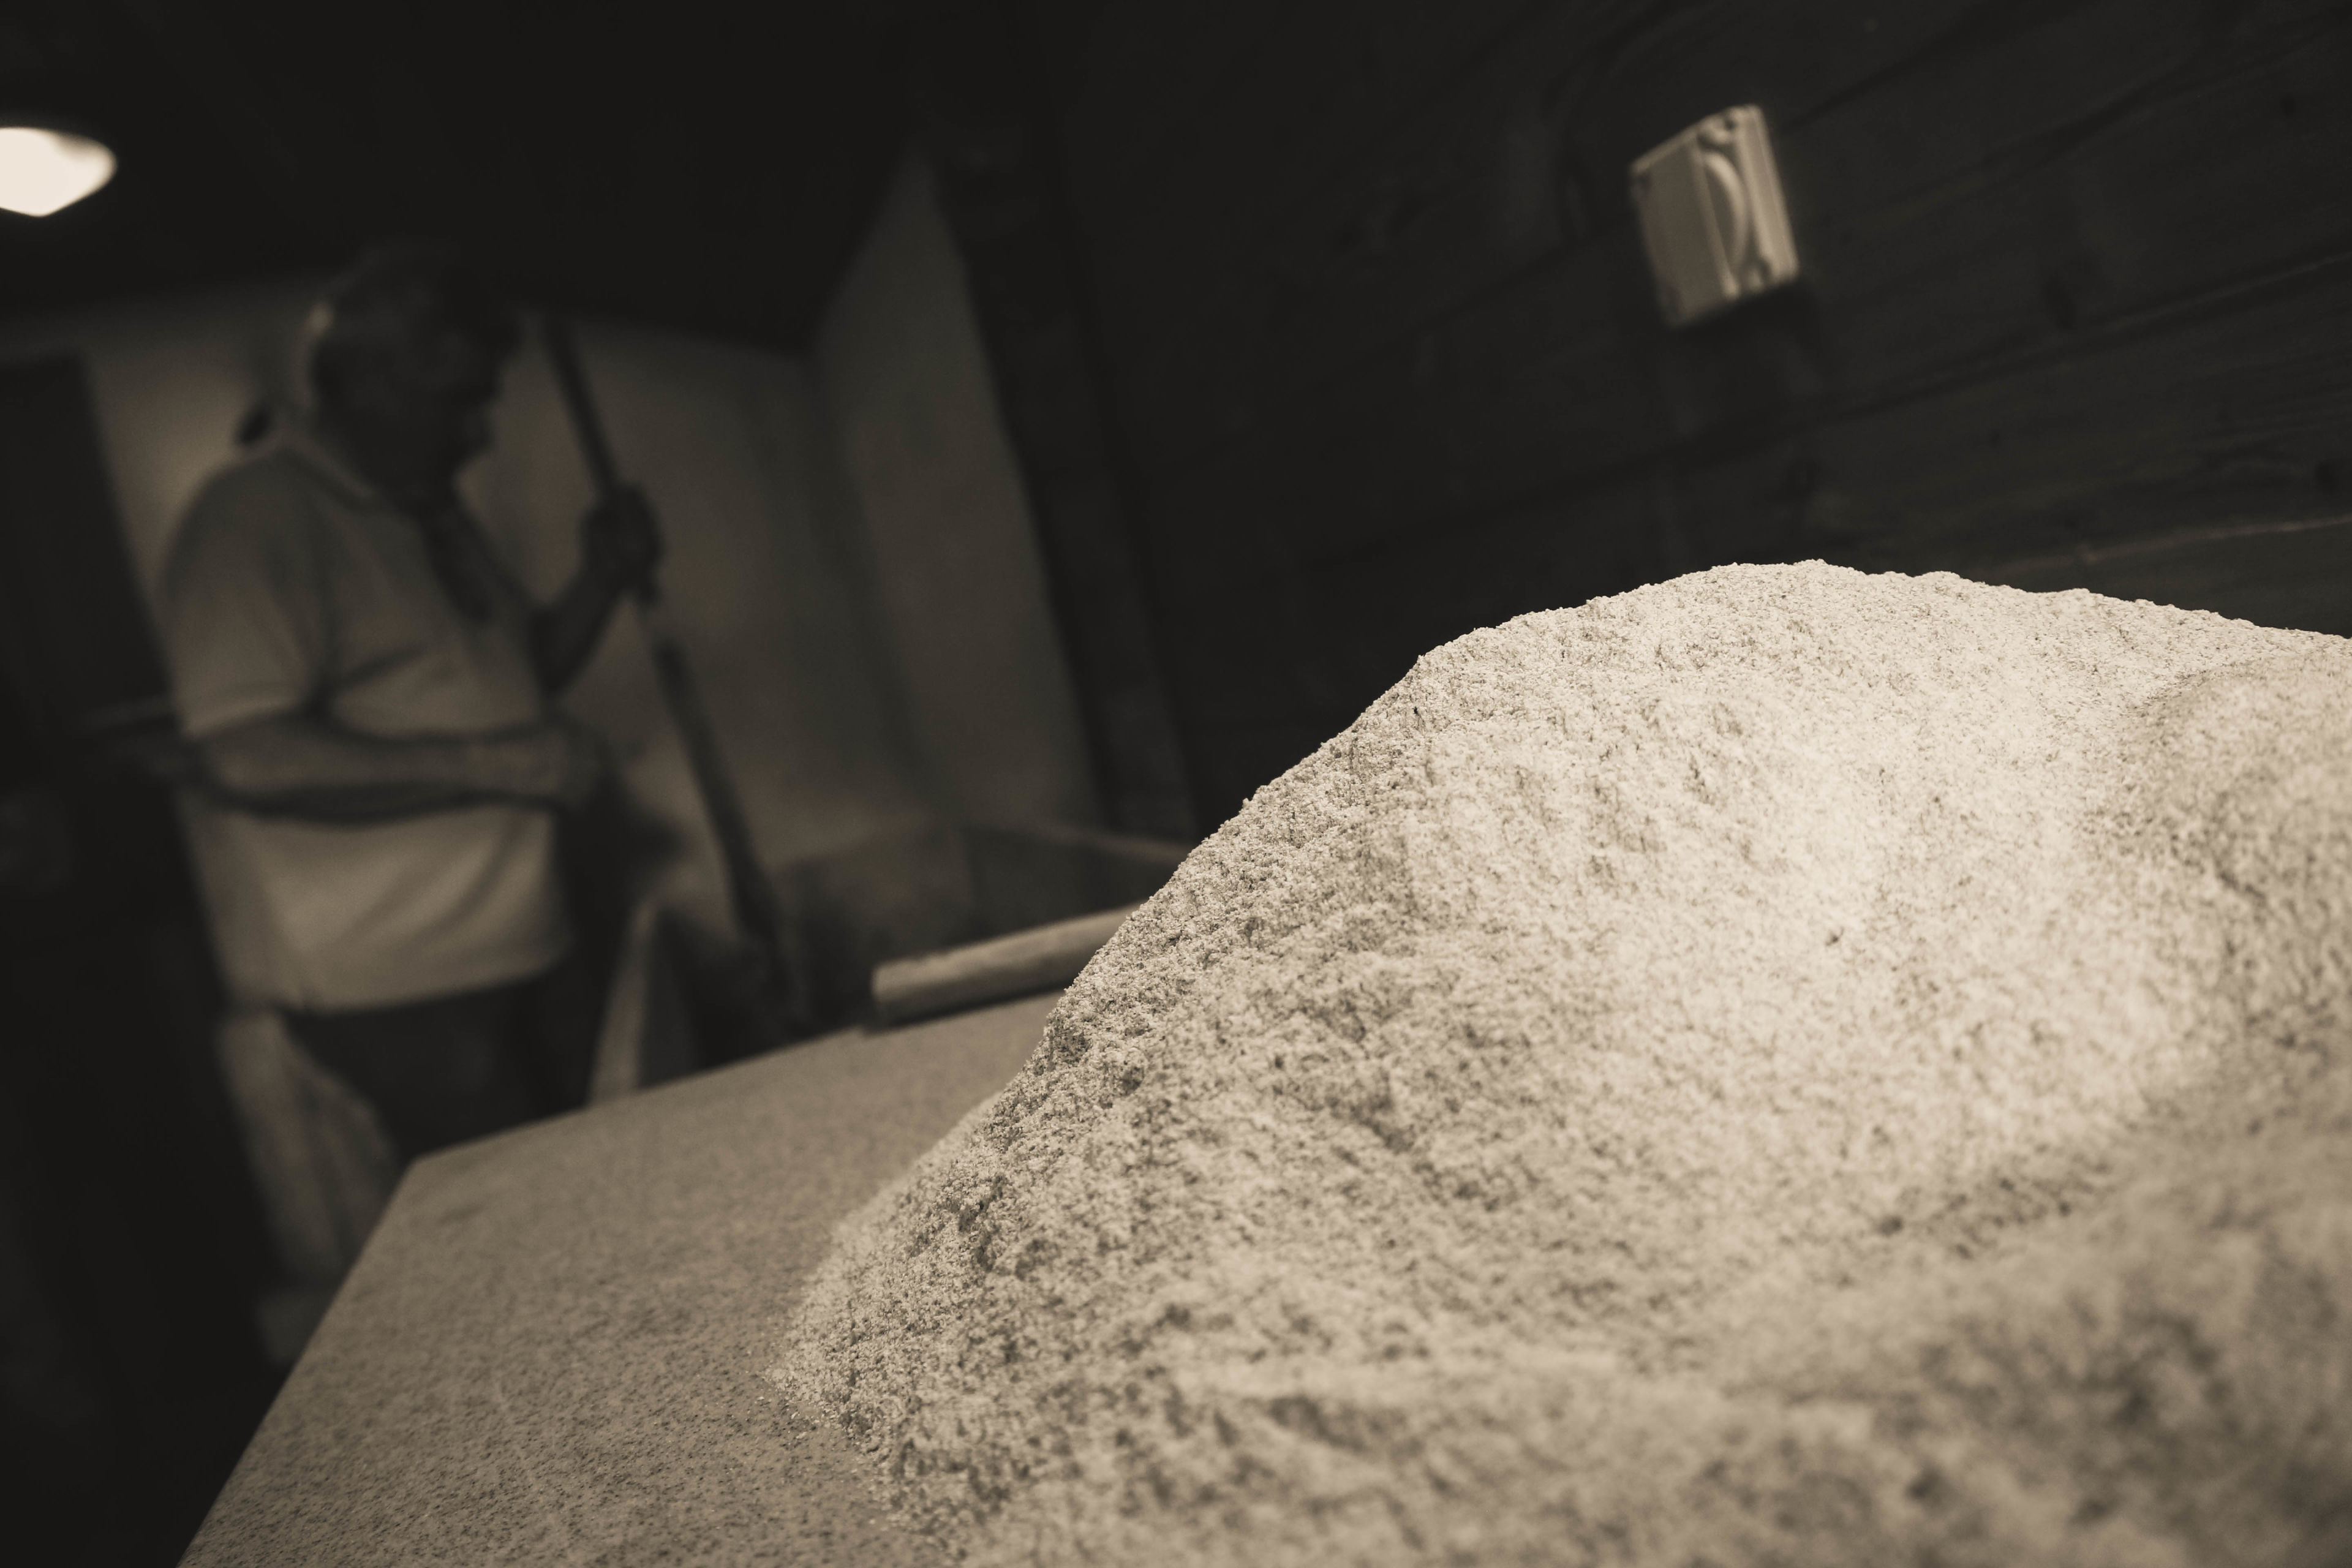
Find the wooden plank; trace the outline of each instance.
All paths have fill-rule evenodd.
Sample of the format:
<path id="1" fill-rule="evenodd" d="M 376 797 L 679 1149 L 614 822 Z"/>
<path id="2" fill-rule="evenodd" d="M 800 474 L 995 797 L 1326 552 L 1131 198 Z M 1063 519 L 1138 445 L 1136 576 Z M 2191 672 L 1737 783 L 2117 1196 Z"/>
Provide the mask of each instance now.
<path id="1" fill-rule="evenodd" d="M 2063 235 L 2082 191 L 2047 173 L 2031 195 L 2010 187 L 2105 119 L 2209 66 L 2215 42 L 2192 0 L 2105 0 L 2038 17 L 2042 27 L 2022 39 L 1986 27 L 1913 36 L 1877 49 L 1805 51 L 1807 37 L 1833 42 L 1854 27 L 1839 28 L 1819 5 L 1754 7 L 1748 34 L 1696 58 L 1650 48 L 1643 70 L 1620 70 L 1578 112 L 1567 163 L 1605 173 L 1706 110 L 1740 99 L 1762 100 L 1780 124 L 1784 174 L 1814 298 L 1834 317 L 1854 298 L 1880 300 L 1889 319 L 1841 326 L 1841 340 L 1916 361 L 1920 336 L 1970 312 L 1916 309 L 1917 290 L 1954 277 L 1956 243 L 1990 251 L 2023 307 L 1991 318 L 1999 335 L 2052 330 L 2043 317 L 2055 278 L 2077 316 L 2100 309 L 2100 280 L 2142 254 L 2168 260 L 2180 247 L 2148 247 L 2143 235 L 2163 210 L 2212 193 L 2193 174 L 2260 142 L 2182 147 L 2178 134 L 2140 160 L 2107 205 L 2127 216 L 2142 193 L 2157 198 L 2138 231 L 2099 236 L 2131 255 L 2116 258 L 2018 239 L 2021 226 Z M 1499 78 L 1450 105 L 1451 121 L 1412 126 L 1303 216 L 1246 288 L 1199 320 L 1171 316 L 1166 349 L 1127 356 L 1118 395 L 1139 431 L 1139 457 L 1156 473 L 1320 396 L 1341 379 L 1377 372 L 1382 347 L 1427 331 L 1444 358 L 1449 315 L 1541 258 L 1538 236 L 1498 242 L 1464 192 L 1423 197 L 1431 216 L 1406 243 L 1366 258 L 1333 256 L 1328 236 L 1351 232 L 1402 170 L 1449 168 L 1496 180 L 1515 160 L 1509 115 L 1483 108 L 1519 89 Z M 2305 0 L 2289 0 L 2245 13 L 2234 31 L 2236 53 L 2269 71 L 2283 58 L 2300 65 L 2299 135 L 2317 149 L 2336 135 L 2341 98 L 2324 84 L 2334 66 L 2303 52 L 2341 21 Z M 2261 243 L 2328 185 L 2315 159 L 2306 172 L 2219 185 L 2247 194 L 2228 228 Z M 1585 177 L 1597 215 L 1625 222 L 1621 178 Z M 2276 203 L 2276 182 L 2315 175 L 2307 192 Z M 1537 59 L 1555 45 L 1532 39 L 1509 58 Z M 1672 68 L 1718 86 L 1694 89 L 1667 74 Z M 1843 366 L 1866 382 L 1874 365 Z"/>
<path id="2" fill-rule="evenodd" d="M 1963 563 L 2179 527 L 2234 520 L 2289 521 L 2331 510 L 2352 450 L 2352 257 L 2293 287 L 2210 310 L 2158 334 L 2118 334 L 2103 350 L 2072 354 L 2009 374 L 1829 421 L 1793 443 L 1811 468 L 1803 530 L 1860 562 L 1928 559 Z M 1697 471 L 1686 488 L 1696 506 L 1727 512 L 1730 497 L 1786 486 L 1787 465 L 1750 453 Z"/>
<path id="3" fill-rule="evenodd" d="M 1251 665 L 1260 679 L 1226 672 L 1231 700 L 1192 734 L 1205 808 L 1222 821 L 1254 790 L 1343 729 L 1422 654 L 1460 635 L 1533 611 L 1566 607 L 1639 584 L 1643 498 L 1621 490 L 1601 506 L 1516 513 L 1335 569 L 1322 579 L 1314 622 L 1270 622 L 1260 644 L 1230 650 L 1234 666 Z M 2352 636 L 2352 517 L 2338 515 L 2309 521 L 2204 530 L 2063 554 L 1973 565 L 1962 574 L 2041 592 L 2074 588 L 2204 610 L 2266 625 Z M 1916 572 L 1950 569 L 1950 563 L 1923 557 L 1906 564 Z M 1423 590 L 1408 598 L 1396 586 L 1408 580 Z"/>
<path id="4" fill-rule="evenodd" d="M 1820 211 L 1840 188 L 1866 193 L 1843 221 L 1815 224 L 1809 237 L 1815 294 L 1839 322 L 1841 379 L 1854 391 L 1894 389 L 1909 377 L 1949 375 L 1978 357 L 2065 341 L 2067 334 L 2322 255 L 2352 242 L 2352 183 L 2342 178 L 2340 159 L 2352 154 L 2352 112 L 2340 86 L 2352 63 L 2352 18 L 2341 12 L 2315 19 L 2290 16 L 2278 30 L 2183 62 L 2130 102 L 2085 101 L 2078 117 L 2013 142 L 1999 157 L 1924 187 L 1906 187 L 1895 171 L 1868 167 L 1881 157 L 1867 136 L 1807 137 L 1793 169 L 1801 201 Z"/>
<path id="5" fill-rule="evenodd" d="M 1529 5 L 1531 0 L 1456 0 L 1435 5 L 1403 0 L 1316 0 L 1287 7 L 1281 26 L 1260 40 L 1248 68 L 1218 100 L 1199 106 L 1192 133 L 1117 190 L 1094 191 L 1085 215 L 1107 342 L 1122 363 L 1159 333 L 1170 310 L 1202 291 L 1214 291 L 1236 251 L 1274 228 L 1287 211 L 1348 163 L 1366 141 L 1444 84 Z"/>
<path id="6" fill-rule="evenodd" d="M 1818 557 L 1868 570 L 1991 572 L 2017 560 L 2053 558 L 2208 528 L 2295 522 L 2342 511 L 2352 454 L 2352 257 L 2254 294 L 2216 300 L 2158 331 L 2110 330 L 2076 348 L 1994 376 L 1790 427 L 1710 453 L 1657 462 L 1595 487 L 1562 489 L 1556 504 L 1569 516 L 1646 504 L 1652 527 L 1673 531 L 1683 570 L 1731 561 Z M 1428 546 L 1406 536 L 1353 555 L 1386 559 L 1383 570 L 1410 581 Z"/>
<path id="7" fill-rule="evenodd" d="M 1435 102 L 1370 145 L 1342 175 L 1305 201 L 1261 252 L 1242 258 L 1231 287 L 1189 310 L 1162 308 L 1160 337 L 1129 345 L 1121 395 L 1148 444 L 1139 453 L 1160 468 L 1326 384 L 1367 354 L 1442 318 L 1570 242 L 1628 220 L 1622 173 L 1633 155 L 1725 102 L 1761 100 L 1774 118 L 1795 118 L 1924 49 L 1983 0 L 1941 0 L 1892 10 L 1887 26 L 1866 30 L 1843 0 L 1807 0 L 1801 5 L 1676 7 L 1634 5 L 1542 7 Z"/>
<path id="8" fill-rule="evenodd" d="M 2346 17 L 2330 7 L 2284 2 L 2190 14 L 2166 5 L 2135 29 L 2105 0 L 2052 14 L 1987 5 L 1890 68 L 1829 96 L 1783 136 L 1793 203 L 1809 206 L 1809 289 L 1686 335 L 1657 328 L 1638 250 L 1621 224 L 1568 256 L 1495 282 L 1432 260 L 1416 283 L 1404 263 L 1490 254 L 1439 232 L 1386 279 L 1387 252 L 1239 333 L 1256 358 L 1235 381 L 1276 405 L 1249 437 L 1156 474 L 1149 542 L 1170 640 L 1171 679 L 1208 821 L 1344 723 L 1426 647 L 1492 619 L 1718 561 L 1819 555 L 1872 568 L 1975 571 L 2220 521 L 2291 521 L 2341 509 L 2350 438 L 2347 191 Z M 1371 349 L 1335 306 L 1321 341 L 1296 327 L 1350 289 L 1362 321 L 1406 323 Z M 2275 551 L 2242 593 L 2314 605 L 2324 595 L 2277 584 Z M 1248 381 L 1329 352 L 1334 362 L 1287 384 Z M 1469 307 L 1412 317 L 1461 278 Z M 1233 407 L 1203 395 L 1203 419 Z"/>
<path id="9" fill-rule="evenodd" d="M 2352 258 L 2329 270 L 2151 333 L 2113 333 L 2104 344 L 1991 378 L 1803 426 L 1702 460 L 1640 465 L 1599 487 L 1566 488 L 1513 509 L 1463 511 L 1433 525 L 1292 562 L 1278 581 L 1202 573 L 1171 619 L 1213 631 L 1191 637 L 1179 666 L 1191 710 L 1216 723 L 1260 722 L 1277 713 L 1368 700 L 1372 691 L 1320 647 L 1384 649 L 1375 663 L 1503 616 L 1727 561 L 1822 557 L 1873 570 L 1986 572 L 2006 563 L 2216 524 L 2292 521 L 2342 511 L 2352 454 Z"/>
<path id="10" fill-rule="evenodd" d="M 1570 129 L 1570 153 L 1622 216 L 1629 213 L 1623 174 L 1635 156 L 1701 117 L 1735 102 L 1759 105 L 1778 137 L 1791 137 L 1862 108 L 1874 134 L 1864 142 L 1832 136 L 1855 154 L 1839 189 L 1842 200 L 1874 199 L 1977 166 L 2022 142 L 2074 124 L 2087 106 L 2126 103 L 2235 35 L 2272 35 L 2332 9 L 2322 0 L 2264 0 L 2217 7 L 2201 0 L 1978 0 L 1902 7 L 1857 6 L 1841 0 L 1773 0 L 1719 17 L 1688 17 L 1640 38 L 1608 72 Z"/>
<path id="11" fill-rule="evenodd" d="M 1154 513 L 1217 560 L 1244 563 L 1270 529 L 1288 532 L 1287 556 L 1302 560 L 1434 517 L 1501 503 L 1775 421 L 1828 416 L 2048 354 L 2206 294 L 2223 299 L 2251 268 L 2291 268 L 2352 243 L 2352 206 L 2336 185 L 2295 199 L 2333 158 L 2352 157 L 2352 106 L 2323 89 L 2346 66 L 2347 27 L 2334 18 L 2325 33 L 2268 39 L 2266 49 L 2203 62 L 2201 73 L 2008 182 L 1946 182 L 1935 201 L 1897 200 L 1829 261 L 1814 287 L 1671 337 L 1656 325 L 1638 251 L 1622 229 L 1412 344 L 1391 348 L 1263 433 L 1160 482 Z M 2055 254 L 2085 283 L 2054 316 L 2040 257 Z M 2207 199 L 2238 220 L 2209 247 L 2199 213 Z M 2295 124 L 2264 130 L 2284 98 L 2297 102 Z M 1967 237 L 1988 230 L 2000 237 L 1990 258 L 1970 248 Z M 2205 126 L 2233 128 L 2232 148 L 2215 149 Z M 1904 287 L 1882 286 L 1872 267 L 1896 269 Z M 1835 125 L 1826 117 L 1805 135 L 1828 135 Z"/>
<path id="12" fill-rule="evenodd" d="M 2299 521 L 2188 531 L 2180 534 L 2006 563 L 1977 570 L 1979 579 L 2040 591 L 2082 588 L 2113 596 L 2204 610 L 2261 625 L 2352 637 L 2352 516 L 2338 515 Z"/>
<path id="13" fill-rule="evenodd" d="M 2086 398 L 2083 367 L 2055 367 L 2032 385 L 1965 390 L 1681 472 L 1664 468 L 1593 492 L 1437 528 L 1302 569 L 1285 583 L 1227 588 L 1228 616 L 1208 656 L 1186 660 L 1186 678 L 1225 692 L 1213 720 L 1226 726 L 1360 708 L 1423 650 L 1475 627 L 1728 561 L 1824 557 L 1871 570 L 1949 571 L 2033 587 L 2078 586 L 2334 632 L 2352 610 L 2320 613 L 2336 573 L 2314 560 L 2287 567 L 2290 539 L 2305 552 L 2339 547 L 2303 534 L 2346 506 L 2340 477 L 2352 452 L 2352 391 L 2336 367 L 2352 346 L 2352 326 L 2299 349 L 2300 365 L 2286 365 L 2274 330 L 2323 314 L 2352 321 L 2352 279 L 2328 300 L 2283 301 L 2265 334 L 2225 318 L 2159 343 L 2132 345 L 2095 374 L 2111 395 Z M 2200 364 L 2215 407 L 2241 409 L 2269 438 L 2250 446 L 2221 417 L 2194 426 L 2161 408 L 2183 368 Z M 1881 529 L 1860 542 L 1849 538 L 1868 516 Z M 2196 526 L 2219 515 L 2242 520 L 2221 529 Z M 2300 426 L 2303 447 L 2278 433 Z M 1810 468 L 1810 489 L 1788 477 Z"/>

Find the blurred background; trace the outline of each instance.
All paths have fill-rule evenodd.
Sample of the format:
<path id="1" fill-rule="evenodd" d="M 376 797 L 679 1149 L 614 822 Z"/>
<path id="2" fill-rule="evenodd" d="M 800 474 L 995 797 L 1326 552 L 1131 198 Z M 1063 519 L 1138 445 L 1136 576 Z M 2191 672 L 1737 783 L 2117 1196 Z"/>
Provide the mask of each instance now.
<path id="1" fill-rule="evenodd" d="M 224 1074 L 206 864 L 166 789 L 110 761 L 105 738 L 169 712 L 152 616 L 160 563 L 188 497 L 295 388 L 294 332 L 318 289 L 367 240 L 416 231 L 460 239 L 526 306 L 572 316 L 621 469 L 652 496 L 669 542 L 665 588 L 828 1028 L 856 1026 L 875 963 L 1145 898 L 1188 848 L 1441 643 L 1474 628 L 1727 563 L 1807 560 L 2150 599 L 2274 625 L 2351 634 L 2352 7 L 2328 0 L 992 0 L 618 7 L 252 0 L 12 0 L 0 9 L 0 122 L 71 129 L 113 151 L 114 178 L 51 216 L 0 213 L 0 814 L 14 846 L 0 874 L 0 1488 L 48 1563 L 175 1563 L 316 1320 L 283 1304 L 304 1268 L 253 1107 Z M 638 924 L 659 933 L 599 1069 L 614 1094 L 740 1056 L 709 964 L 731 928 L 719 855 L 634 622 L 622 618 L 567 705 L 613 737 L 632 797 L 677 839 Z M 1682 330 L 1662 319 L 1627 188 L 1630 162 L 1696 120 L 1756 104 L 1772 132 L 1801 272 L 1798 283 Z M 525 347 L 468 497 L 525 582 L 549 593 L 570 573 L 590 485 L 543 353 Z"/>

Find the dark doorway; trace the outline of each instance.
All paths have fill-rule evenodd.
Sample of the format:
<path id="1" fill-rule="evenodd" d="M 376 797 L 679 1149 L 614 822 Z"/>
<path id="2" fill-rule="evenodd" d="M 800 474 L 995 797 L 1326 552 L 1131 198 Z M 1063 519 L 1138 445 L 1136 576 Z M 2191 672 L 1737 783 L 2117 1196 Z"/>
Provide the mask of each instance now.
<path id="1" fill-rule="evenodd" d="M 167 716 L 166 684 L 121 540 L 86 378 L 77 359 L 0 368 L 0 798 L 44 804 L 66 853 L 46 874 L 20 877 L 0 894 L 0 1482 L 9 1493 L 5 1542 L 33 1544 L 32 1562 L 110 1567 L 175 1563 L 270 1402 L 279 1383 L 257 1343 L 251 1309 L 273 1272 L 258 1199 L 247 1176 L 212 1048 L 221 986 L 172 801 L 163 788 L 110 757 L 103 731 L 123 714 Z"/>

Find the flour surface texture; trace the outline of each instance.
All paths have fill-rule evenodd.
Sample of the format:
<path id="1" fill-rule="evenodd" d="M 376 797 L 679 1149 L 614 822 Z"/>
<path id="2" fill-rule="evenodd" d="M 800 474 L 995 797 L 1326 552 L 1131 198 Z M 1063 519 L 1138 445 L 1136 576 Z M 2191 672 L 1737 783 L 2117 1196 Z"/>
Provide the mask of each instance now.
<path id="1" fill-rule="evenodd" d="M 1024 1071 L 851 1220 L 784 1328 L 773 1376 L 798 1411 L 854 1433 L 909 1515 L 972 1564 L 2290 1565 L 2352 1561 L 2352 642 L 2076 592 L 2052 595 L 1810 564 L 1727 567 L 1470 635 L 1431 653 L 1349 729 L 1254 796 L 1112 940 L 1065 996 Z"/>

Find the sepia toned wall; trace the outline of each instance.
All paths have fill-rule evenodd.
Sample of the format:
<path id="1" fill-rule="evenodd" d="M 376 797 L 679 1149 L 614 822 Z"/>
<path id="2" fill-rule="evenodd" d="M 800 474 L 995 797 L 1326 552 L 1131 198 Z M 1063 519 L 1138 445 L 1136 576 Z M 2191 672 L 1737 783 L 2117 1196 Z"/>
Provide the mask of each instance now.
<path id="1" fill-rule="evenodd" d="M 924 158 L 910 153 L 903 161 L 867 240 L 852 264 L 820 327 L 813 358 L 824 416 L 839 448 L 878 585 L 880 615 L 943 813 L 962 821 L 1090 824 L 1098 820 L 1084 729 L 1053 612 L 1027 499 L 1000 416 L 960 263 Z"/>

